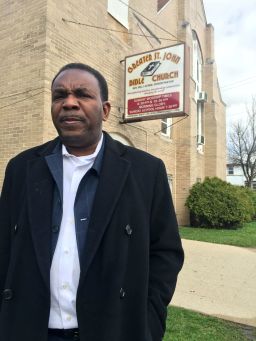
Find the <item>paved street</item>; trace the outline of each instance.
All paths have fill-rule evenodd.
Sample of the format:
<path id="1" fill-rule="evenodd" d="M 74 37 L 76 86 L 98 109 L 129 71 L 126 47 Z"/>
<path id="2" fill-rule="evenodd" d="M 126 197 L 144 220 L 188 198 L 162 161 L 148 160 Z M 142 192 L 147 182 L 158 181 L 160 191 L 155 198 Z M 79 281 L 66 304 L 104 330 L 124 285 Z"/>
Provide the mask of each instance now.
<path id="1" fill-rule="evenodd" d="M 185 264 L 180 274 L 175 294 L 171 304 L 190 309 L 232 321 L 254 326 L 256 327 L 256 249 L 252 249 L 187 240 L 183 240 L 183 245 L 185 252 Z"/>

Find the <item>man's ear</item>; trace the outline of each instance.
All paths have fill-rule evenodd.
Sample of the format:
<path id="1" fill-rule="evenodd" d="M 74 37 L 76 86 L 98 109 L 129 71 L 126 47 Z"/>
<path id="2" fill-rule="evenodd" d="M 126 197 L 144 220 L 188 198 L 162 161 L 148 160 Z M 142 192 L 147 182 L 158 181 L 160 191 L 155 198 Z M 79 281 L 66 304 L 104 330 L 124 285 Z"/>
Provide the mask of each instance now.
<path id="1" fill-rule="evenodd" d="M 108 118 L 110 113 L 111 107 L 111 106 L 110 102 L 106 101 L 105 100 L 102 104 L 103 108 L 102 115 L 102 119 L 103 121 L 107 121 Z"/>

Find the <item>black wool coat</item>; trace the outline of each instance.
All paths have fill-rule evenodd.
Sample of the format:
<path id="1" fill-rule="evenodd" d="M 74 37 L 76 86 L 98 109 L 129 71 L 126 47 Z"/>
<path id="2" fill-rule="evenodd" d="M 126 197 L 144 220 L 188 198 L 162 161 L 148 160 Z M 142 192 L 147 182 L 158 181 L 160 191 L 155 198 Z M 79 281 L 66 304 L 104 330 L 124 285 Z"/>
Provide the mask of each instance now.
<path id="1" fill-rule="evenodd" d="M 165 328 L 166 308 L 174 292 L 178 273 L 183 265 L 183 253 L 164 165 L 162 161 L 144 152 L 123 145 L 105 134 L 106 141 L 100 178 L 95 197 L 84 250 L 80 262 L 81 271 L 77 297 L 77 314 L 81 341 L 161 341 Z M 0 341 L 47 341 L 47 333 L 50 304 L 51 224 L 54 182 L 44 157 L 50 154 L 58 142 L 58 138 L 41 146 L 27 150 L 12 159 L 7 167 L 0 203 L 0 290 L 2 294 L 0 309 Z"/>

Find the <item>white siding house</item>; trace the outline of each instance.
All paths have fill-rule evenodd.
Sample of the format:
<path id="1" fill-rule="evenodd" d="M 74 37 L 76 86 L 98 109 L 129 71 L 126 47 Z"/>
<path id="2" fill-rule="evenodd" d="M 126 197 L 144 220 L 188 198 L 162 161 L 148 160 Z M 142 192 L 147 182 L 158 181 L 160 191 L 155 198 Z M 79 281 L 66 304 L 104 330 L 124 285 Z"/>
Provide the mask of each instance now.
<path id="1" fill-rule="evenodd" d="M 226 181 L 234 185 L 243 186 L 245 186 L 246 182 L 246 179 L 243 173 L 241 166 L 230 163 L 229 162 L 226 166 Z M 254 180 L 252 184 L 252 189 L 255 190 L 256 190 L 256 179 Z"/>

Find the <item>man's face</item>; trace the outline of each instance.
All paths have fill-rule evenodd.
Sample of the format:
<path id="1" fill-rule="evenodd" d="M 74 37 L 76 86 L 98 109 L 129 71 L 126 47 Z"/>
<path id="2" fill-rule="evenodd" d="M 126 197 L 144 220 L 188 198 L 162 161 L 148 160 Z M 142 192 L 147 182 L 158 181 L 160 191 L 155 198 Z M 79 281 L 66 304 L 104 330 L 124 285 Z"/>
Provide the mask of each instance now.
<path id="1" fill-rule="evenodd" d="M 87 155 L 93 153 L 101 136 L 102 128 L 102 121 L 106 121 L 108 117 L 110 109 L 110 102 L 102 102 L 98 80 L 90 73 L 86 71 L 77 69 L 71 69 L 61 72 L 52 85 L 52 103 L 51 110 L 53 123 L 63 143 L 67 148 L 69 152 L 75 155 Z"/>

